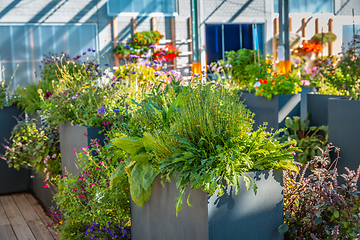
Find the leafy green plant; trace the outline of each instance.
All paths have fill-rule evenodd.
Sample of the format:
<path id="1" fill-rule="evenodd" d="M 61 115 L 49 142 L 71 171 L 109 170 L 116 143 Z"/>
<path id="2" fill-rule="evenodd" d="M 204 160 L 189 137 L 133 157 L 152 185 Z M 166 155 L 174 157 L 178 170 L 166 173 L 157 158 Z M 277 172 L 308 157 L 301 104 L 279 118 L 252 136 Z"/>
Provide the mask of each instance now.
<path id="1" fill-rule="evenodd" d="M 328 131 L 327 126 L 322 126 L 318 127 L 314 126 L 310 126 L 310 121 L 307 119 L 303 120 L 299 117 L 296 116 L 292 118 L 287 117 L 285 121 L 285 125 L 287 129 L 281 137 L 279 141 L 285 141 L 289 139 L 293 139 L 297 142 L 297 146 L 302 152 L 297 152 L 298 161 L 304 165 L 308 162 L 312 160 L 315 156 L 319 156 L 321 153 L 321 149 L 325 151 L 327 147 L 328 141 Z"/>
<path id="2" fill-rule="evenodd" d="M 270 100 L 271 100 L 273 95 L 290 94 L 296 94 L 302 90 L 301 88 L 301 84 L 300 80 L 297 76 L 292 73 L 280 74 L 280 75 L 276 73 L 272 73 L 269 77 L 268 79 L 259 79 L 260 86 L 259 84 L 255 88 L 255 95 L 257 96 L 261 96 L 266 97 Z"/>
<path id="3" fill-rule="evenodd" d="M 147 46 L 140 46 L 132 44 L 121 44 L 123 45 L 119 45 L 114 48 L 113 51 L 116 54 L 118 54 L 125 58 L 129 57 L 129 55 L 138 55 L 140 56 L 149 51 L 149 47 Z"/>
<path id="4" fill-rule="evenodd" d="M 257 81 L 257 79 L 264 79 L 268 77 L 269 69 L 272 69 L 272 64 L 270 60 L 265 58 L 263 55 L 260 55 L 260 59 L 256 59 L 258 55 L 256 50 L 242 49 L 236 51 L 232 51 L 226 52 L 225 56 L 227 63 L 232 66 L 231 71 L 231 75 L 237 83 L 241 88 L 252 88 Z"/>
<path id="5" fill-rule="evenodd" d="M 340 176 L 344 178 L 344 184 L 338 185 L 338 174 L 336 166 L 337 161 L 341 160 L 339 157 L 339 149 L 335 148 L 336 158 L 331 165 L 328 156 L 333 147 L 330 144 L 325 151 L 321 149 L 321 155 L 315 157 L 312 161 L 307 163 L 301 175 L 295 172 L 287 170 L 284 173 L 284 215 L 285 223 L 279 227 L 279 231 L 284 234 L 285 239 L 356 239 L 360 238 L 360 203 L 359 192 L 357 188 L 357 184 L 360 173 L 360 165 L 356 172 L 345 168 L 347 173 Z M 305 172 L 309 164 L 313 164 L 314 168 L 309 176 L 305 177 Z"/>
<path id="6" fill-rule="evenodd" d="M 133 34 L 133 41 L 135 45 L 142 46 L 148 46 L 158 44 L 160 39 L 161 39 L 165 36 L 156 31 L 155 29 L 155 31 L 151 30 L 152 31 L 146 31 L 138 32 Z"/>
<path id="7" fill-rule="evenodd" d="M 214 84 L 193 86 L 183 87 L 174 100 L 169 102 L 161 108 L 152 103 L 144 104 L 144 107 L 137 109 L 141 116 L 148 116 L 148 120 L 142 125 L 140 121 L 139 127 L 145 129 L 141 138 L 130 138 L 126 136 L 112 140 L 116 145 L 131 154 L 130 159 L 126 161 L 126 169 L 118 169 L 114 172 L 112 177 L 114 181 L 125 172 L 131 172 L 130 181 L 132 189 L 131 195 L 137 194 L 136 203 L 141 207 L 149 198 L 151 193 L 153 181 L 160 171 L 163 181 L 177 177 L 177 185 L 180 189 L 180 193 L 177 199 L 176 211 L 180 211 L 185 188 L 187 186 L 193 189 L 200 188 L 211 195 L 218 189 L 222 195 L 224 184 L 232 184 L 238 193 L 240 189 L 238 178 L 242 175 L 246 180 L 246 188 L 250 189 L 252 180 L 247 175 L 247 171 L 281 168 L 288 168 L 296 170 L 293 160 L 293 147 L 288 146 L 294 142 L 281 143 L 275 140 L 274 136 L 282 131 L 281 130 L 269 134 L 264 126 L 252 133 L 252 115 L 238 99 L 238 93 Z M 255 193 L 257 186 L 253 186 Z"/>
<path id="8" fill-rule="evenodd" d="M 38 90 L 41 101 L 41 108 L 43 116 L 47 118 L 53 124 L 59 124 L 68 121 L 91 127 L 98 127 L 111 125 L 115 121 L 120 121 L 126 117 L 131 101 L 128 100 L 130 89 L 135 88 L 131 86 L 132 82 L 121 81 L 121 79 L 110 78 L 110 73 L 100 68 L 100 64 L 95 61 L 89 60 L 85 63 L 67 62 L 63 63 L 60 59 L 55 59 L 55 63 L 57 64 L 59 73 L 57 74 L 59 79 L 58 83 L 54 85 L 54 92 L 45 92 L 41 89 Z"/>
<path id="9" fill-rule="evenodd" d="M 105 147 L 101 147 L 96 139 L 93 139 L 90 147 L 83 148 L 77 153 L 82 171 L 78 176 L 67 174 L 55 181 L 58 187 L 58 192 L 55 196 L 57 205 L 60 210 L 61 219 L 57 219 L 59 224 L 54 227 L 60 231 L 62 239 L 86 239 L 87 235 L 91 234 L 91 225 L 95 224 L 98 229 L 111 228 L 116 225 L 121 225 L 121 228 L 129 226 L 130 222 L 130 207 L 127 175 L 123 175 L 116 184 L 117 191 L 110 191 L 109 184 L 109 177 L 116 168 L 124 167 L 123 155 L 121 151 L 118 151 L 111 146 Z M 99 231 L 95 234 L 101 239 L 109 235 L 107 231 L 103 232 Z M 90 154 L 93 150 L 97 154 Z"/>
<path id="10" fill-rule="evenodd" d="M 61 163 L 60 145 L 59 134 L 57 126 L 42 125 L 38 123 L 36 119 L 26 120 L 18 121 L 18 124 L 13 128 L 11 137 L 10 138 L 11 143 L 6 140 L 7 145 L 4 146 L 6 150 L 5 155 L 0 157 L 7 161 L 9 167 L 13 167 L 18 170 L 22 167 L 35 169 L 40 175 L 44 176 L 46 182 L 48 182 L 59 174 L 61 174 Z"/>

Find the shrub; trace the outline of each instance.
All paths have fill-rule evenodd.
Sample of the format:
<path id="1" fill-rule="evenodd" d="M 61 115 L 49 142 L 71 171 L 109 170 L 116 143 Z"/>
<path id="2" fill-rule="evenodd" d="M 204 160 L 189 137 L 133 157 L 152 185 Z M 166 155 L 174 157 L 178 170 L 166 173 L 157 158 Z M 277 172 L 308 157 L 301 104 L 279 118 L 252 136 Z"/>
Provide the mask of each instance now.
<path id="1" fill-rule="evenodd" d="M 117 186 L 118 191 L 110 191 L 109 184 L 109 175 L 118 167 L 123 166 L 123 156 L 110 147 L 101 147 L 96 140 L 92 140 L 91 146 L 80 150 L 77 154 L 80 164 L 81 172 L 78 177 L 70 174 L 56 181 L 58 188 L 58 193 L 54 196 L 62 218 L 61 224 L 56 226 L 60 231 L 63 239 L 83 239 L 92 232 L 95 226 L 98 231 L 96 234 L 100 239 L 109 235 L 109 231 L 101 232 L 101 229 L 105 230 L 109 228 L 113 230 L 118 229 L 122 229 L 130 224 L 130 207 L 127 176 L 125 175 L 118 181 Z M 90 153 L 95 151 L 95 155 Z"/>
<path id="2" fill-rule="evenodd" d="M 338 174 L 336 164 L 339 159 L 339 149 L 335 148 L 336 158 L 331 165 L 328 155 L 333 148 L 330 144 L 325 151 L 321 150 L 321 156 L 316 156 L 312 162 L 308 162 L 301 175 L 291 171 L 286 170 L 284 173 L 284 207 L 285 223 L 279 228 L 280 232 L 285 233 L 285 239 L 355 239 L 360 236 L 360 199 L 358 195 L 357 184 L 360 172 L 360 165 L 356 172 L 345 168 L 348 174 L 342 174 L 345 183 L 341 185 L 338 184 Z M 313 163 L 314 167 L 309 176 L 305 177 L 305 172 L 310 163 Z"/>

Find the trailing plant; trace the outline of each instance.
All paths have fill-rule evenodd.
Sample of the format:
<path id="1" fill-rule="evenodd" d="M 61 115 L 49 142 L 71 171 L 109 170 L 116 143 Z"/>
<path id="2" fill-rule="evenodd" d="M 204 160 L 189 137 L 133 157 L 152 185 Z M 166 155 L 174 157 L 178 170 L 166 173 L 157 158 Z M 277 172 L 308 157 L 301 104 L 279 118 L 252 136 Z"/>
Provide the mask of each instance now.
<path id="1" fill-rule="evenodd" d="M 125 227 L 121 224 L 116 224 L 110 221 L 106 225 L 102 227 L 98 224 L 95 222 L 85 225 L 85 235 L 91 239 L 105 239 L 103 238 L 115 240 L 118 239 L 125 240 L 129 240 L 131 239 L 130 226 L 125 226 Z"/>
<path id="2" fill-rule="evenodd" d="M 334 33 L 330 32 L 325 32 L 323 33 L 317 33 L 310 39 L 314 42 L 320 44 L 325 44 L 334 42 L 337 38 L 337 37 Z"/>
<path id="3" fill-rule="evenodd" d="M 147 116 L 146 124 L 142 124 L 143 118 L 137 119 L 143 132 L 142 137 L 134 137 L 124 136 L 113 140 L 114 144 L 130 154 L 130 158 L 125 161 L 126 168 L 115 171 L 112 176 L 113 182 L 125 172 L 129 175 L 131 196 L 135 203 L 139 206 L 143 206 L 150 197 L 154 179 L 160 173 L 164 182 L 177 177 L 177 186 L 181 189 L 176 204 L 176 212 L 180 211 L 185 188 L 187 186 L 193 189 L 199 188 L 212 195 L 217 189 L 222 195 L 224 184 L 234 185 L 237 194 L 240 189 L 238 178 L 242 175 L 246 182 L 246 189 L 250 189 L 252 181 L 247 174 L 248 171 L 282 168 L 297 169 L 293 163 L 293 152 L 295 148 L 290 146 L 293 142 L 280 143 L 274 139 L 275 134 L 279 134 L 282 130 L 271 133 L 267 132 L 265 127 L 261 127 L 252 133 L 252 115 L 238 99 L 238 93 L 215 84 L 193 86 L 184 87 L 174 100 L 165 105 L 162 109 L 153 103 L 145 103 L 138 111 L 141 116 Z M 252 186 L 256 193 L 256 186 Z"/>
<path id="4" fill-rule="evenodd" d="M 111 234 L 116 230 L 115 234 L 119 234 L 118 230 L 124 230 L 128 231 L 130 223 L 130 211 L 128 183 L 127 176 L 123 175 L 116 184 L 117 191 L 110 191 L 109 184 L 109 177 L 116 168 L 123 167 L 123 160 L 125 156 L 119 151 L 110 146 L 106 147 L 101 147 L 97 140 L 93 139 L 90 147 L 82 148 L 77 153 L 80 164 L 81 173 L 77 176 L 66 174 L 55 182 L 58 186 L 58 192 L 55 196 L 56 202 L 59 209 L 62 221 L 54 227 L 59 230 L 63 239 L 82 239 L 95 234 L 99 239 L 103 239 Z M 89 154 L 95 150 L 96 154 Z M 96 233 L 93 232 L 96 228 Z"/>
<path id="5" fill-rule="evenodd" d="M 338 179 L 339 175 L 336 167 L 337 163 L 341 159 L 339 156 L 339 149 L 335 147 L 336 158 L 330 166 L 329 152 L 333 150 L 333 146 L 329 145 L 325 151 L 321 149 L 321 155 L 315 157 L 312 161 L 307 163 L 301 175 L 295 172 L 287 170 L 284 173 L 284 215 L 285 223 L 279 227 L 279 231 L 285 235 L 285 239 L 356 239 L 360 237 L 360 203 L 359 192 L 357 188 L 357 184 L 360 173 L 360 167 L 355 171 L 345 168 L 348 174 L 341 174 L 344 184 L 338 184 Z M 305 172 L 309 164 L 313 164 L 314 168 L 309 176 L 305 177 Z"/>
<path id="6" fill-rule="evenodd" d="M 308 162 L 312 160 L 315 156 L 319 156 L 321 153 L 321 149 L 325 151 L 327 147 L 328 141 L 328 130 L 327 126 L 320 126 L 318 127 L 314 126 L 310 126 L 310 121 L 307 119 L 303 120 L 299 117 L 296 116 L 292 118 L 286 117 L 285 123 L 286 129 L 279 141 L 285 141 L 289 139 L 295 140 L 297 142 L 297 146 L 302 152 L 297 152 L 298 161 L 304 165 Z"/>
<path id="7" fill-rule="evenodd" d="M 18 170 L 22 167 L 27 168 L 32 168 L 45 178 L 45 182 L 49 182 L 60 173 L 61 175 L 61 163 L 60 144 L 58 126 L 43 125 L 38 123 L 36 119 L 31 119 L 29 120 L 24 120 L 18 121 L 17 125 L 13 128 L 10 141 L 5 140 L 7 145 L 3 145 L 7 152 L 1 158 L 7 161 L 9 167 L 13 167 Z"/>
<path id="8" fill-rule="evenodd" d="M 121 57 L 126 58 L 131 58 L 130 54 L 131 55 L 136 55 L 140 57 L 144 54 L 148 52 L 150 48 L 147 46 L 140 46 L 132 44 L 121 44 L 123 45 L 119 45 L 114 48 L 113 51 L 116 54 L 121 55 Z"/>
<path id="9" fill-rule="evenodd" d="M 273 95 L 290 94 L 297 94 L 302 90 L 301 86 L 301 82 L 299 78 L 295 74 L 291 73 L 279 74 L 275 72 L 276 73 L 271 73 L 271 75 L 266 79 L 259 79 L 259 84 L 255 85 L 255 94 L 256 96 L 260 96 L 267 97 L 269 101 L 270 100 L 271 100 Z"/>
<path id="10" fill-rule="evenodd" d="M 165 36 L 156 31 L 155 29 L 155 31 L 151 30 L 152 31 L 147 31 L 137 32 L 133 34 L 133 41 L 135 45 L 142 46 L 148 46 L 158 44 L 160 39 L 161 39 Z"/>

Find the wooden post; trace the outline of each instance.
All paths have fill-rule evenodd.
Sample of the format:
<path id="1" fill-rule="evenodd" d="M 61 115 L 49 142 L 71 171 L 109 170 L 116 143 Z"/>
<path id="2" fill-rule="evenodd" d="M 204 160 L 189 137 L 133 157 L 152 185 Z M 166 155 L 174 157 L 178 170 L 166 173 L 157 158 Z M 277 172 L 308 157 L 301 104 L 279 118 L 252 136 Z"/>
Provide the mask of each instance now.
<path id="1" fill-rule="evenodd" d="M 155 31 L 157 30 L 157 21 L 156 17 L 152 17 L 151 20 L 152 30 Z"/>
<path id="2" fill-rule="evenodd" d="M 118 44 L 118 39 L 117 22 L 116 17 L 113 17 L 112 25 L 113 29 L 113 43 L 114 49 Z M 114 62 L 115 66 L 119 66 L 119 59 L 117 55 L 114 55 L 114 60 L 115 60 Z"/>
<path id="3" fill-rule="evenodd" d="M 137 32 L 137 22 L 136 17 L 133 17 L 131 20 L 132 32 L 133 34 Z"/>
<path id="4" fill-rule="evenodd" d="M 171 43 L 175 48 L 176 46 L 175 30 L 175 17 L 170 17 L 171 33 Z M 176 58 L 174 58 L 173 63 L 173 70 L 176 70 L 177 68 L 176 63 L 177 65 L 177 61 Z"/>
<path id="5" fill-rule="evenodd" d="M 274 58 L 277 59 L 277 49 L 278 41 L 276 39 L 276 35 L 279 34 L 279 20 L 280 19 L 276 18 L 273 21 L 273 34 L 272 47 L 272 51 L 274 55 Z M 275 61 L 274 62 L 275 64 Z"/>
<path id="6" fill-rule="evenodd" d="M 292 32 L 292 18 L 289 18 L 289 32 Z"/>
<path id="7" fill-rule="evenodd" d="M 188 19 L 188 37 L 189 35 L 188 39 L 192 40 L 189 43 L 189 50 L 192 54 L 193 50 L 193 42 L 192 38 L 193 34 L 192 27 L 192 20 L 190 16 Z M 194 62 L 193 61 L 193 54 L 189 55 L 190 57 L 190 63 Z"/>
<path id="8" fill-rule="evenodd" d="M 305 33 L 306 25 L 305 18 L 302 18 L 301 21 L 301 26 L 302 38 L 305 38 Z"/>
<path id="9" fill-rule="evenodd" d="M 317 17 L 315 20 L 315 34 L 319 33 L 319 20 Z M 316 58 L 318 58 L 319 54 L 319 52 L 316 52 L 315 55 Z"/>
<path id="10" fill-rule="evenodd" d="M 333 20 L 331 17 L 328 21 L 328 32 L 333 32 Z M 332 55 L 332 44 L 334 43 L 328 43 L 328 55 Z"/>

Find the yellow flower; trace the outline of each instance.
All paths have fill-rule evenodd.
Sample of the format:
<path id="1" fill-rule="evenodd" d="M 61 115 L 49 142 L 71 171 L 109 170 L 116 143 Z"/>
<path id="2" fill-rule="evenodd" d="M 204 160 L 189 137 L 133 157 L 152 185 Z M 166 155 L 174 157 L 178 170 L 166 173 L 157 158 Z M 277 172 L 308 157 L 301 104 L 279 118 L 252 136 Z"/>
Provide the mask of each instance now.
<path id="1" fill-rule="evenodd" d="M 84 88 L 89 88 L 89 86 L 85 86 Z"/>
<path id="2" fill-rule="evenodd" d="M 88 73 L 90 74 L 91 72 L 89 69 Z"/>

